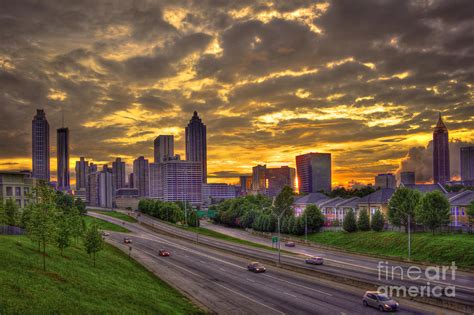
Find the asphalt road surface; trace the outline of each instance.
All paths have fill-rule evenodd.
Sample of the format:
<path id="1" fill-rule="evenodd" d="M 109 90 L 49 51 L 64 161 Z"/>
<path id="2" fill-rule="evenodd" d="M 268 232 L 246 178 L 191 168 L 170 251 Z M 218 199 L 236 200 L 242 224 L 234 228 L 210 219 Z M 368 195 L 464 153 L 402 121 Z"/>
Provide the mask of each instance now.
<path id="1" fill-rule="evenodd" d="M 127 251 L 128 245 L 122 244 L 125 235 L 132 239 L 132 256 L 151 269 L 161 278 L 168 282 L 213 312 L 221 314 L 377 314 L 377 310 L 364 307 L 361 300 L 363 290 L 346 286 L 309 276 L 267 266 L 267 272 L 263 274 L 255 274 L 246 270 L 246 266 L 249 261 L 233 254 L 198 244 L 192 240 L 187 240 L 155 232 L 141 225 L 124 222 L 118 219 L 94 213 L 89 214 L 119 225 L 123 225 L 133 233 L 129 235 L 110 231 L 109 241 Z M 429 314 L 433 308 L 410 302 L 408 307 L 402 303 L 399 314 Z M 171 252 L 171 257 L 158 257 L 158 249 L 165 249 Z M 204 236 L 200 241 L 207 241 Z M 149 221 L 155 225 L 156 221 Z"/>

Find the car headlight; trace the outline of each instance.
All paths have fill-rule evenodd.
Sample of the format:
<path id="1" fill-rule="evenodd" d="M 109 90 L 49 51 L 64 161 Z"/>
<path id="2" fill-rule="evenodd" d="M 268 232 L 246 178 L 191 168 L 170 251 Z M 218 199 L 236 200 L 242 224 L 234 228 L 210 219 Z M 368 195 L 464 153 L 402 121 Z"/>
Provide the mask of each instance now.
<path id="1" fill-rule="evenodd" d="M 391 307 L 387 304 L 384 304 L 385 309 L 386 308 L 390 308 Z"/>

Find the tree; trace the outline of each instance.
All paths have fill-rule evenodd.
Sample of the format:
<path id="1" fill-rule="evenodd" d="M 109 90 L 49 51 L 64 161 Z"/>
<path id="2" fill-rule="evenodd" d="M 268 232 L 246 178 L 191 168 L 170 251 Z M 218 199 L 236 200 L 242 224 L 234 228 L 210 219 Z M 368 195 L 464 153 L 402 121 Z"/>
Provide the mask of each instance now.
<path id="1" fill-rule="evenodd" d="M 102 238 L 101 234 L 95 224 L 94 224 L 87 230 L 84 241 L 85 248 L 87 253 L 93 257 L 94 267 L 96 266 L 96 254 L 103 248 L 104 242 Z"/>
<path id="2" fill-rule="evenodd" d="M 63 250 L 68 247 L 70 246 L 71 228 L 71 227 L 68 216 L 64 214 L 63 214 L 59 217 L 57 225 L 56 244 L 59 249 L 60 249 L 61 255 L 62 257 L 63 255 Z"/>
<path id="3" fill-rule="evenodd" d="M 357 228 L 361 231 L 369 231 L 370 229 L 370 220 L 366 209 L 362 209 L 359 214 L 359 217 L 357 221 Z"/>
<path id="4" fill-rule="evenodd" d="M 5 204 L 4 207 L 4 218 L 6 225 L 11 226 L 16 226 L 19 222 L 19 210 L 17 204 L 12 200 L 14 199 L 7 199 Z"/>
<path id="5" fill-rule="evenodd" d="M 188 225 L 192 227 L 198 227 L 200 226 L 200 222 L 197 213 L 197 211 L 190 210 L 188 218 Z"/>
<path id="6" fill-rule="evenodd" d="M 310 204 L 305 209 L 303 213 L 303 220 L 304 220 L 306 216 L 307 223 L 307 227 L 310 232 L 315 232 L 319 231 L 322 226 L 323 226 L 325 221 L 325 217 L 324 216 L 320 210 L 316 205 Z"/>
<path id="7" fill-rule="evenodd" d="M 54 242 L 56 238 L 56 219 L 58 214 L 58 210 L 56 206 L 56 194 L 53 189 L 45 185 L 41 185 L 36 188 L 36 198 L 35 202 L 31 204 L 31 211 L 27 226 L 27 234 L 33 242 L 37 242 L 40 248 L 42 245 L 43 265 L 43 270 L 46 271 L 46 247 L 50 242 Z"/>
<path id="8" fill-rule="evenodd" d="M 6 225 L 6 219 L 4 209 L 4 203 L 2 199 L 0 199 L 0 225 Z"/>
<path id="9" fill-rule="evenodd" d="M 292 206 L 294 202 L 294 193 L 292 188 L 288 186 L 285 186 L 278 195 L 275 200 L 274 205 L 274 210 L 273 208 L 274 213 L 278 216 L 282 214 L 284 215 L 288 215 L 289 216 L 294 215 L 294 211 L 292 207 Z"/>
<path id="10" fill-rule="evenodd" d="M 343 221 L 343 229 L 348 232 L 351 233 L 357 231 L 357 227 L 356 220 L 354 213 L 352 209 L 350 209 L 346 214 Z"/>
<path id="11" fill-rule="evenodd" d="M 429 228 L 434 235 L 436 229 L 442 225 L 450 222 L 450 204 L 448 200 L 441 192 L 437 191 L 432 191 L 434 192 L 429 192 L 423 195 L 416 209 L 416 218 L 418 222 Z"/>
<path id="12" fill-rule="evenodd" d="M 83 234 L 85 230 L 85 223 L 78 209 L 75 209 L 70 213 L 69 218 L 69 224 L 71 237 L 75 239 L 75 242 L 77 246 L 78 240 Z"/>
<path id="13" fill-rule="evenodd" d="M 291 234 L 298 235 L 303 235 L 305 232 L 305 221 L 304 217 L 300 216 L 298 217 L 296 217 L 295 220 Z"/>
<path id="14" fill-rule="evenodd" d="M 374 231 L 379 232 L 383 230 L 384 226 L 384 217 L 382 213 L 378 208 L 373 215 L 372 218 L 370 225 L 371 229 Z"/>
<path id="15" fill-rule="evenodd" d="M 474 201 L 471 201 L 471 202 L 468 207 L 466 211 L 471 229 L 472 229 L 472 225 L 474 222 Z"/>
<path id="16" fill-rule="evenodd" d="M 398 227 L 403 226 L 405 227 L 405 232 L 408 232 L 408 218 L 410 215 L 412 223 L 414 220 L 415 210 L 419 202 L 422 194 L 418 191 L 404 187 L 399 187 L 393 194 L 389 202 L 388 207 L 388 219 L 393 225 Z"/>
<path id="17" fill-rule="evenodd" d="M 85 215 L 87 214 L 86 205 L 81 199 L 77 198 L 76 199 L 74 202 L 74 205 L 77 209 L 78 210 L 80 215 Z"/>

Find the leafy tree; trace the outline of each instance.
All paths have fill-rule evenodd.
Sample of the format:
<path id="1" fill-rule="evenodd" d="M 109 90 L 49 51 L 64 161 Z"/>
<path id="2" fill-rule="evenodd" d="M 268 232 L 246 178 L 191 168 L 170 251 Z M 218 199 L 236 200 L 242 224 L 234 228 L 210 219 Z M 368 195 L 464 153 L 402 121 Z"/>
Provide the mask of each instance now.
<path id="1" fill-rule="evenodd" d="M 75 205 L 74 199 L 71 195 L 63 193 L 64 192 L 57 191 L 56 194 L 57 194 L 55 200 L 58 210 L 59 210 L 64 213 L 68 213 Z"/>
<path id="2" fill-rule="evenodd" d="M 348 232 L 351 233 L 357 231 L 357 227 L 356 220 L 354 213 L 352 209 L 350 209 L 346 214 L 343 221 L 343 229 Z"/>
<path id="3" fill-rule="evenodd" d="M 405 227 L 405 232 L 408 232 L 408 217 L 410 216 L 413 223 L 415 215 L 415 210 L 419 202 L 422 194 L 418 191 L 404 187 L 400 187 L 395 191 L 390 200 L 388 206 L 388 219 L 393 225 L 398 227 L 403 226 Z"/>
<path id="4" fill-rule="evenodd" d="M 294 215 L 293 216 L 289 216 L 288 221 L 288 228 L 287 233 L 289 234 L 293 234 L 294 229 L 295 231 L 296 217 Z"/>
<path id="5" fill-rule="evenodd" d="M 197 212 L 192 210 L 189 212 L 188 221 L 188 225 L 192 227 L 198 227 L 200 226 L 200 222 L 198 218 Z"/>
<path id="6" fill-rule="evenodd" d="M 471 202 L 468 207 L 466 211 L 466 213 L 468 217 L 470 225 L 471 227 L 474 222 L 474 201 L 471 201 Z"/>
<path id="7" fill-rule="evenodd" d="M 283 216 L 280 220 L 280 232 L 286 234 L 290 233 L 289 232 L 289 220 L 290 216 Z"/>
<path id="8" fill-rule="evenodd" d="M 0 225 L 6 225 L 6 219 L 5 214 L 4 203 L 2 199 L 0 199 Z"/>
<path id="9" fill-rule="evenodd" d="M 301 216 L 297 217 L 295 217 L 295 220 L 291 234 L 298 235 L 303 235 L 305 232 L 305 222 L 303 217 Z"/>
<path id="10" fill-rule="evenodd" d="M 441 192 L 437 191 L 432 191 L 434 192 L 429 192 L 423 195 L 416 209 L 416 218 L 418 222 L 424 225 L 429 228 L 434 235 L 436 229 L 442 225 L 450 222 L 450 205 L 448 200 Z"/>
<path id="11" fill-rule="evenodd" d="M 371 229 L 374 231 L 379 232 L 383 230 L 384 226 L 384 217 L 382 213 L 378 208 L 373 215 L 372 218 L 370 225 Z"/>
<path id="12" fill-rule="evenodd" d="M 79 212 L 80 215 L 85 215 L 87 214 L 86 205 L 81 199 L 77 198 L 76 199 L 74 202 L 74 205 Z"/>
<path id="13" fill-rule="evenodd" d="M 307 220 L 307 225 L 309 232 L 317 232 L 324 224 L 325 218 L 321 211 L 320 210 L 316 205 L 311 204 L 306 207 L 302 216 L 304 220 L 305 216 Z"/>
<path id="14" fill-rule="evenodd" d="M 77 245 L 79 238 L 84 235 L 83 234 L 86 228 L 85 226 L 85 222 L 81 216 L 80 211 L 76 208 L 69 214 L 68 223 L 69 221 L 70 233 L 71 237 L 75 239 L 75 241 L 76 245 Z"/>
<path id="15" fill-rule="evenodd" d="M 56 218 L 59 212 L 56 205 L 56 194 L 53 189 L 45 185 L 41 185 L 36 188 L 36 201 L 31 204 L 31 213 L 27 225 L 27 234 L 33 242 L 37 242 L 39 247 L 42 247 L 43 261 L 43 269 L 46 270 L 46 250 L 47 244 L 55 241 L 57 229 L 56 228 Z"/>
<path id="16" fill-rule="evenodd" d="M 357 221 L 357 226 L 358 230 L 363 231 L 369 231 L 370 229 L 370 220 L 367 211 L 368 210 L 362 209 L 359 214 L 359 217 Z"/>
<path id="17" fill-rule="evenodd" d="M 62 257 L 63 255 L 63 250 L 68 247 L 70 246 L 71 230 L 71 226 L 70 221 L 68 216 L 64 214 L 62 214 L 59 218 L 57 224 L 56 244 L 59 249 L 60 249 L 61 255 Z"/>
<path id="18" fill-rule="evenodd" d="M 294 211 L 292 207 L 292 206 L 294 202 L 294 193 L 292 188 L 288 186 L 285 186 L 278 195 L 275 200 L 274 204 L 274 208 L 273 210 L 276 215 L 281 215 L 281 214 L 290 216 L 294 215 Z"/>
<path id="19" fill-rule="evenodd" d="M 14 199 L 7 199 L 5 204 L 4 207 L 4 218 L 6 225 L 11 226 L 16 226 L 19 220 L 19 214 L 20 216 L 19 210 L 17 204 L 12 200 Z"/>
<path id="20" fill-rule="evenodd" d="M 85 236 L 84 241 L 85 248 L 87 253 L 93 257 L 94 267 L 96 266 L 96 254 L 103 248 L 104 244 L 101 234 L 95 224 L 93 224 L 87 231 Z"/>
<path id="21" fill-rule="evenodd" d="M 258 213 L 256 210 L 250 209 L 252 210 L 247 211 L 241 218 L 240 223 L 241 227 L 245 228 L 249 228 L 253 226 L 252 225 Z"/>

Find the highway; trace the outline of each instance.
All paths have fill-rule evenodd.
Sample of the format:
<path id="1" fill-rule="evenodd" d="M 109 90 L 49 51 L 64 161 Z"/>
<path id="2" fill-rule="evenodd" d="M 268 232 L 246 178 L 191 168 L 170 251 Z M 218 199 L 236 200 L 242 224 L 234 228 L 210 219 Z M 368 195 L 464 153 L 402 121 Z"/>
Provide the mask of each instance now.
<path id="1" fill-rule="evenodd" d="M 128 223 L 108 216 L 90 212 L 91 215 L 116 224 L 123 225 L 134 233 L 129 236 L 133 241 L 132 248 L 132 256 L 152 270 L 161 278 L 174 286 L 214 313 L 224 314 L 373 314 L 379 313 L 376 309 L 366 308 L 360 302 L 364 290 L 351 287 L 278 268 L 267 266 L 267 272 L 263 274 L 255 274 L 247 271 L 246 266 L 249 260 L 221 250 L 198 244 L 193 241 L 179 238 L 153 231 L 139 224 Z M 430 314 L 433 309 L 410 301 L 409 306 L 402 304 L 399 314 Z M 123 245 L 123 237 L 128 234 L 111 232 L 107 240 L 127 252 L 127 246 Z M 161 247 L 172 252 L 172 257 L 158 257 L 158 251 Z"/>

